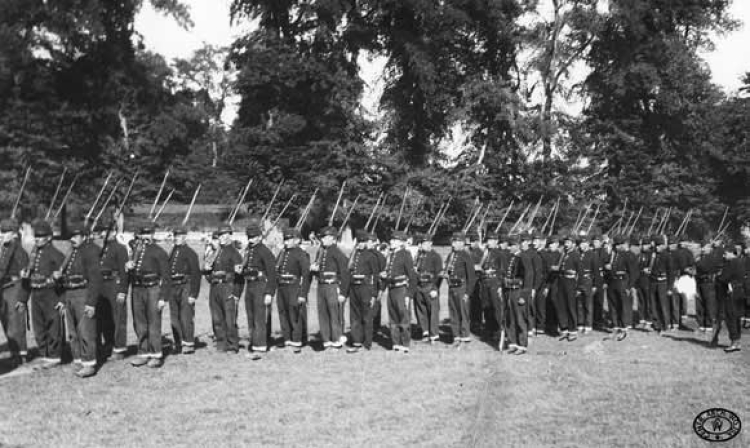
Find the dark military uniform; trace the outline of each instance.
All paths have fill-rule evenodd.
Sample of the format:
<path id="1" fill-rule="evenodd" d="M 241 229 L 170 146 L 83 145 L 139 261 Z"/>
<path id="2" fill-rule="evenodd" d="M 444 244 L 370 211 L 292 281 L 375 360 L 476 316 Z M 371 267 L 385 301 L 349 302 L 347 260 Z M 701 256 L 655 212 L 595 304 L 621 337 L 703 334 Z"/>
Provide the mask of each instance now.
<path id="1" fill-rule="evenodd" d="M 373 323 L 373 332 L 376 332 L 383 328 L 382 311 L 382 304 L 380 298 L 376 297 L 372 311 Z M 378 272 L 384 272 L 387 260 L 385 256 L 377 247 L 370 250 L 374 253 L 378 261 Z M 378 286 L 375 290 L 379 291 L 383 289 L 381 286 L 381 279 L 378 279 Z M 374 235 L 368 235 L 371 237 Z"/>
<path id="2" fill-rule="evenodd" d="M 96 311 L 99 336 L 98 340 L 102 343 L 103 356 L 107 357 L 111 353 L 123 357 L 127 350 L 127 303 L 126 298 L 128 290 L 127 272 L 125 266 L 128 260 L 128 252 L 125 246 L 116 241 L 113 234 L 111 239 L 104 241 L 100 257 L 101 272 L 103 281 L 102 288 Z"/>
<path id="3" fill-rule="evenodd" d="M 219 246 L 212 265 L 205 268 L 204 273 L 210 285 L 209 298 L 214 336 L 217 350 L 221 352 L 237 352 L 239 348 L 239 340 L 237 323 L 238 301 L 244 286 L 244 280 L 239 276 L 235 275 L 235 266 L 242 265 L 242 257 L 232 242 L 228 244 Z"/>
<path id="4" fill-rule="evenodd" d="M 318 279 L 318 291 L 317 304 L 321 338 L 325 347 L 341 347 L 341 337 L 343 333 L 339 312 L 339 305 L 338 298 L 349 290 L 349 280 L 348 261 L 346 257 L 336 245 L 321 246 L 316 257 L 318 269 L 317 275 Z M 324 229 L 323 234 L 334 236 L 338 233 L 336 229 Z"/>
<path id="5" fill-rule="evenodd" d="M 349 259 L 349 268 L 351 275 L 349 294 L 350 302 L 350 321 L 353 346 L 358 347 L 363 346 L 367 349 L 371 349 L 373 337 L 373 308 L 378 292 L 379 263 L 377 257 L 372 251 L 361 248 L 355 248 Z M 367 237 L 361 234 L 358 240 L 362 241 Z"/>
<path id="6" fill-rule="evenodd" d="M 32 300 L 32 324 L 38 349 L 44 360 L 56 363 L 60 363 L 64 339 L 64 330 L 62 316 L 59 310 L 64 304 L 59 286 L 52 276 L 54 272 L 60 269 L 64 260 L 64 255 L 49 242 L 43 246 L 35 248 L 32 253 L 28 278 L 23 282 L 25 291 L 20 297 L 24 301 Z M 45 223 L 34 225 L 35 236 L 52 236 L 52 230 Z"/>
<path id="7" fill-rule="evenodd" d="M 712 327 L 717 318 L 717 310 L 716 283 L 717 275 L 721 266 L 721 260 L 718 260 L 715 255 L 708 253 L 704 253 L 698 260 L 696 266 L 696 281 L 698 292 L 695 305 L 697 322 L 700 329 L 705 330 Z"/>
<path id="8" fill-rule="evenodd" d="M 669 253 L 663 250 L 657 251 L 655 256 L 651 263 L 650 273 L 649 278 L 651 307 L 654 311 L 654 316 L 656 320 L 655 330 L 664 331 L 670 329 L 670 302 L 668 282 L 669 262 Z"/>
<path id="9" fill-rule="evenodd" d="M 591 248 L 596 257 L 598 262 L 599 270 L 597 290 L 594 295 L 593 308 L 593 325 L 598 328 L 602 328 L 605 326 L 604 305 L 606 290 L 604 286 L 604 278 L 603 267 L 609 258 L 609 254 L 605 246 L 603 245 L 598 248 Z"/>
<path id="10" fill-rule="evenodd" d="M 470 335 L 468 299 L 473 294 L 476 283 L 476 273 L 474 267 L 474 263 L 468 252 L 464 250 L 458 251 L 453 250 L 448 256 L 445 267 L 449 289 L 449 308 L 451 324 L 454 341 L 461 342 L 468 342 L 471 340 Z"/>
<path id="11" fill-rule="evenodd" d="M 534 285 L 533 262 L 525 253 L 520 252 L 512 255 L 503 276 L 503 289 L 508 306 L 509 316 L 508 340 L 511 351 L 522 355 L 528 346 L 528 330 L 527 326 L 528 304 L 531 298 Z"/>
<path id="12" fill-rule="evenodd" d="M 480 270 L 477 274 L 481 285 L 480 293 L 482 297 L 482 303 L 489 303 L 488 310 L 495 314 L 490 317 L 490 312 L 485 312 L 486 321 L 493 324 L 489 329 L 485 328 L 485 331 L 495 331 L 501 324 L 504 329 L 505 315 L 505 305 L 499 290 L 501 286 L 500 282 L 500 278 L 506 267 L 506 261 L 504 255 L 500 249 L 496 248 L 486 249 L 480 264 Z"/>
<path id="13" fill-rule="evenodd" d="M 545 277 L 544 272 L 544 265 L 543 260 L 537 248 L 532 246 L 526 251 L 526 255 L 531 261 L 534 279 L 533 282 L 534 298 L 529 301 L 528 309 L 527 328 L 530 333 L 534 331 L 536 322 L 537 306 L 537 297 L 543 296 L 542 295 Z"/>
<path id="14" fill-rule="evenodd" d="M 558 321 L 564 337 L 570 334 L 575 338 L 577 334 L 577 296 L 578 284 L 581 269 L 580 256 L 577 250 L 573 249 L 569 251 L 563 250 L 558 261 L 559 274 L 557 309 Z"/>
<path id="15" fill-rule="evenodd" d="M 632 266 L 629 259 L 632 252 L 616 249 L 613 255 L 607 275 L 608 285 L 608 298 L 609 308 L 614 330 L 618 331 L 631 328 L 632 326 L 633 307 L 632 296 L 628 293 L 633 286 Z"/>
<path id="16" fill-rule="evenodd" d="M 744 293 L 744 278 L 745 268 L 743 258 L 736 257 L 725 262 L 721 272 L 717 279 L 719 286 L 718 302 L 719 306 L 719 316 L 723 316 L 726 321 L 732 346 L 737 345 L 741 337 L 741 319 L 744 315 L 745 300 Z M 718 327 L 720 324 L 720 319 L 715 326 L 715 337 L 718 337 Z"/>
<path id="17" fill-rule="evenodd" d="M 170 317 L 175 346 L 175 350 L 181 350 L 187 353 L 193 353 L 195 346 L 194 316 L 195 312 L 194 304 L 189 303 L 189 298 L 198 299 L 201 286 L 201 273 L 198 256 L 195 251 L 186 244 L 174 245 L 169 258 L 170 275 L 172 280 L 172 287 L 170 299 Z"/>
<path id="18" fill-rule="evenodd" d="M 442 261 L 439 254 L 434 250 L 427 251 L 419 250 L 415 264 L 415 269 L 417 277 L 417 288 L 415 298 L 415 312 L 418 324 L 421 329 L 423 337 L 428 337 L 432 340 L 437 340 L 439 336 L 439 322 L 440 302 L 439 297 L 440 273 L 442 270 Z"/>
<path id="19" fill-rule="evenodd" d="M 97 328 L 96 315 L 90 316 L 85 313 L 85 307 L 95 308 L 101 294 L 103 280 L 102 279 L 100 262 L 100 248 L 90 241 L 85 241 L 78 247 L 72 247 L 68 260 L 62 271 L 63 275 L 60 282 L 65 292 L 67 324 L 72 338 L 71 345 L 74 361 L 86 367 L 94 367 L 97 362 Z"/>
<path id="20" fill-rule="evenodd" d="M 22 302 L 22 295 L 20 275 L 22 270 L 26 268 L 29 262 L 27 254 L 17 237 L 11 241 L 0 243 L 0 323 L 3 327 L 8 345 L 9 350 L 14 358 L 27 357 L 26 326 L 27 312 L 23 309 L 19 308 L 18 304 Z M 17 232 L 17 226 L 10 223 L 2 223 L 0 231 L 5 232 Z"/>
<path id="21" fill-rule="evenodd" d="M 598 258 L 592 249 L 581 252 L 581 267 L 578 288 L 580 292 L 578 303 L 578 311 L 577 318 L 579 330 L 584 329 L 587 331 L 591 331 L 593 327 L 593 313 L 594 289 L 599 283 L 599 269 Z"/>
<path id="22" fill-rule="evenodd" d="M 290 346 L 297 348 L 301 347 L 303 334 L 302 315 L 306 307 L 306 302 L 310 285 L 310 263 L 308 254 L 300 247 L 284 248 L 279 255 L 277 263 L 277 281 L 278 285 L 277 304 L 283 338 Z M 300 298 L 304 298 L 304 302 L 300 302 Z"/>
<path id="23" fill-rule="evenodd" d="M 640 319 L 640 323 L 649 324 L 653 322 L 654 311 L 651 306 L 652 304 L 649 298 L 650 282 L 650 266 L 652 261 L 655 257 L 655 253 L 650 244 L 642 246 L 641 253 L 637 256 L 638 268 L 640 273 L 635 284 L 639 299 L 638 306 L 638 310 Z"/>
<path id="24" fill-rule="evenodd" d="M 171 279 L 168 256 L 164 250 L 153 242 L 146 242 L 141 240 L 136 242 L 134 253 L 134 265 L 130 273 L 132 288 L 132 306 L 134 325 L 138 343 L 138 357 L 142 360 L 134 360 L 134 365 L 143 365 L 142 359 L 149 359 L 152 365 L 158 365 L 163 356 L 161 336 L 162 310 L 159 306 L 159 302 L 167 303 L 171 294 Z"/>
<path id="25" fill-rule="evenodd" d="M 482 303 L 481 282 L 478 281 L 469 299 L 469 311 L 470 331 L 478 335 L 482 332 L 485 323 L 484 308 L 484 303 Z M 473 245 L 467 250 L 473 263 L 475 272 L 477 271 L 481 262 L 484 252 L 481 248 Z M 472 234 L 470 238 L 473 243 L 478 240 L 478 234 Z"/>
<path id="26" fill-rule="evenodd" d="M 559 262 L 560 254 L 558 251 L 553 251 L 548 248 L 540 253 L 543 264 L 544 288 L 541 294 L 536 297 L 536 312 L 535 317 L 537 330 L 553 335 L 557 333 L 557 324 L 556 305 L 555 301 L 558 296 L 559 274 L 559 270 L 552 270 L 552 266 L 556 266 Z"/>
<path id="27" fill-rule="evenodd" d="M 391 251 L 387 259 L 385 271 L 384 285 L 388 290 L 388 311 L 392 341 L 394 349 L 409 348 L 411 337 L 410 330 L 411 312 L 410 299 L 416 293 L 416 275 L 411 254 L 405 247 L 396 251 Z"/>

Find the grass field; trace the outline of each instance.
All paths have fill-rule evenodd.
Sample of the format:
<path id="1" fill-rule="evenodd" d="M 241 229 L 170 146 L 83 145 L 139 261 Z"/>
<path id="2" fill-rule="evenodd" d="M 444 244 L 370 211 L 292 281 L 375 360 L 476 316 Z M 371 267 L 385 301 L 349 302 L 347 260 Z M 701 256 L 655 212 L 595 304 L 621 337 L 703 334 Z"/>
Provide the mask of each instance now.
<path id="1" fill-rule="evenodd" d="M 244 351 L 237 355 L 218 354 L 211 345 L 211 329 L 205 287 L 196 309 L 196 332 L 205 346 L 195 354 L 168 356 L 163 369 L 133 368 L 126 362 L 107 362 L 95 377 L 83 381 L 75 377 L 70 366 L 25 374 L 27 367 L 8 372 L 0 360 L 0 447 L 54 447 L 157 446 L 347 446 L 370 447 L 414 446 L 551 447 L 709 447 L 692 432 L 692 421 L 700 411 L 718 406 L 733 410 L 750 426 L 750 349 L 730 355 L 706 347 L 704 333 L 682 331 L 667 337 L 636 331 L 622 342 L 602 341 L 606 334 L 597 332 L 568 344 L 543 336 L 532 339 L 528 356 L 503 355 L 478 339 L 459 351 L 442 342 L 434 345 L 415 343 L 410 354 L 392 353 L 377 343 L 372 351 L 353 355 L 338 351 L 316 352 L 307 347 L 298 356 L 287 350 L 276 350 L 257 363 L 245 357 Z M 748 447 L 750 443 L 747 427 L 736 438 L 721 447 Z M 242 345 L 247 345 L 247 325 L 242 304 L 239 322 Z M 309 310 L 311 334 L 318 330 L 314 300 Z M 164 338 L 172 338 L 165 308 L 163 328 Z M 446 291 L 442 291 L 442 316 L 447 319 Z M 279 329 L 274 305 L 273 329 Z M 4 340 L 0 335 L 0 348 L 7 356 Z M 722 332 L 721 345 L 727 344 L 726 331 Z M 136 340 L 131 328 L 130 344 Z"/>

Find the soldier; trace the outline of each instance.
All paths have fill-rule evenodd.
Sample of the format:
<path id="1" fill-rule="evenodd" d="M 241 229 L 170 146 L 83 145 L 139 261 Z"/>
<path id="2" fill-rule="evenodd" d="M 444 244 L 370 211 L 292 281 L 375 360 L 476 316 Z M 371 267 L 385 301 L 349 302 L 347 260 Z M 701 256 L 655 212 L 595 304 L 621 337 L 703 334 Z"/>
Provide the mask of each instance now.
<path id="1" fill-rule="evenodd" d="M 578 312 L 577 316 L 578 326 L 578 331 L 582 333 L 591 333 L 593 330 L 593 300 L 597 290 L 599 271 L 598 258 L 590 246 L 590 242 L 588 236 L 581 236 L 578 240 L 579 248 L 581 255 L 581 264 L 580 277 L 578 285 L 578 289 L 580 293 L 578 297 Z"/>
<path id="2" fill-rule="evenodd" d="M 683 235 L 677 238 L 677 245 L 675 251 L 677 264 L 675 267 L 676 272 L 675 281 L 684 276 L 695 276 L 696 272 L 696 264 L 694 256 L 688 246 L 691 242 Z M 677 308 L 678 318 L 677 323 L 682 329 L 687 329 L 683 322 L 688 318 L 687 305 L 688 302 L 686 294 L 679 292 L 675 287 L 675 300 L 678 306 Z"/>
<path id="3" fill-rule="evenodd" d="M 696 264 L 696 280 L 698 291 L 695 304 L 696 314 L 696 318 L 699 327 L 699 331 L 704 332 L 712 329 L 717 317 L 716 278 L 721 265 L 712 252 L 712 246 L 710 241 L 703 241 L 701 245 L 701 250 L 700 257 Z"/>
<path id="4" fill-rule="evenodd" d="M 558 296 L 559 274 L 559 270 L 552 270 L 552 266 L 558 265 L 560 256 L 559 236 L 555 235 L 551 235 L 547 240 L 547 248 L 540 253 L 543 265 L 543 288 L 540 294 L 535 297 L 536 302 L 536 334 L 546 333 L 552 335 L 557 335 L 557 321 L 555 300 Z"/>
<path id="5" fill-rule="evenodd" d="M 173 229 L 174 246 L 169 257 L 169 263 L 172 286 L 171 294 L 169 302 L 170 306 L 170 317 L 174 339 L 174 348 L 176 353 L 193 354 L 195 350 L 194 319 L 195 311 L 195 304 L 200 292 L 201 284 L 201 273 L 198 256 L 194 250 L 187 245 L 187 228 L 180 226 Z"/>
<path id="6" fill-rule="evenodd" d="M 459 349 L 462 343 L 471 343 L 469 320 L 469 300 L 475 288 L 476 282 L 476 275 L 474 267 L 474 262 L 471 256 L 465 249 L 465 243 L 466 235 L 462 232 L 455 232 L 452 236 L 452 251 L 446 260 L 444 277 L 447 279 L 449 287 L 449 307 L 454 346 Z"/>
<path id="7" fill-rule="evenodd" d="M 349 258 L 348 266 L 351 278 L 349 292 L 350 302 L 350 317 L 352 341 L 352 347 L 347 349 L 347 353 L 357 353 L 363 346 L 367 350 L 371 350 L 373 337 L 373 322 L 372 309 L 377 296 L 378 278 L 380 272 L 378 258 L 372 251 L 368 250 L 368 233 L 362 230 L 356 233 L 357 244 Z"/>
<path id="8" fill-rule="evenodd" d="M 727 243 L 724 255 L 725 263 L 718 277 L 719 289 L 718 299 L 719 307 L 719 316 L 723 316 L 726 321 L 730 339 L 730 346 L 725 348 L 725 352 L 729 353 L 741 350 L 740 344 L 741 332 L 741 318 L 744 314 L 744 293 L 743 288 L 745 268 L 743 260 L 737 256 L 736 249 Z M 721 325 L 720 319 L 715 322 L 713 339 L 710 345 L 717 346 Z"/>
<path id="9" fill-rule="evenodd" d="M 742 244 L 742 254 L 741 258 L 744 265 L 744 291 L 746 299 L 745 302 L 745 311 L 743 328 L 750 328 L 750 318 L 748 318 L 748 314 L 750 314 L 750 240 L 744 240 Z"/>
<path id="10" fill-rule="evenodd" d="M 43 368 L 50 368 L 60 365 L 62 350 L 64 342 L 63 334 L 64 330 L 62 319 L 64 314 L 64 301 L 53 275 L 62 265 L 64 258 L 63 254 L 52 245 L 52 228 L 46 221 L 38 220 L 32 224 L 35 241 L 35 246 L 30 259 L 29 266 L 21 272 L 23 291 L 19 298 L 25 303 L 32 298 L 32 320 L 37 346 L 42 358 Z"/>
<path id="11" fill-rule="evenodd" d="M 374 233 L 368 233 L 368 246 L 370 249 L 376 256 L 378 260 L 379 272 L 383 272 L 387 261 L 386 254 L 388 251 L 388 247 L 386 243 L 378 244 L 377 238 Z M 379 293 L 375 301 L 373 309 L 373 332 L 376 333 L 381 332 L 383 328 L 382 319 L 382 299 Z M 378 276 L 378 284 L 377 291 L 383 291 L 384 287 L 382 279 Z"/>
<path id="12" fill-rule="evenodd" d="M 523 249 L 520 245 L 521 239 L 517 236 L 509 236 L 509 247 L 513 257 L 509 261 L 503 277 L 503 289 L 509 312 L 509 327 L 508 334 L 510 354 L 522 355 L 527 352 L 528 342 L 527 318 L 528 308 L 528 302 L 533 299 L 532 294 L 534 283 L 532 262 L 528 256 L 524 255 Z"/>
<path id="13" fill-rule="evenodd" d="M 242 258 L 231 239 L 233 229 L 228 225 L 220 225 L 217 230 L 219 241 L 218 249 L 204 261 L 203 272 L 210 284 L 209 297 L 213 330 L 214 332 L 217 351 L 232 354 L 239 353 L 239 340 L 237 322 L 238 303 L 244 286 L 244 280 L 239 275 L 235 275 L 238 268 L 243 266 Z"/>
<path id="14" fill-rule="evenodd" d="M 388 310 L 393 350 L 408 353 L 411 339 L 410 327 L 411 313 L 411 299 L 414 295 L 416 288 L 416 277 L 413 260 L 410 253 L 405 249 L 406 234 L 401 231 L 394 231 L 390 243 L 390 250 L 385 269 L 381 274 L 384 284 L 388 291 Z"/>
<path id="15" fill-rule="evenodd" d="M 147 225 L 140 228 L 138 238 L 133 253 L 133 258 L 126 263 L 126 268 L 129 273 L 132 286 L 132 304 L 134 325 L 138 343 L 138 356 L 131 361 L 132 366 L 139 367 L 145 365 L 152 368 L 160 368 L 163 364 L 163 357 L 161 335 L 162 311 L 171 294 L 171 280 L 168 257 L 165 251 L 154 242 L 154 227 Z"/>
<path id="16" fill-rule="evenodd" d="M 493 330 L 504 328 L 505 318 L 505 305 L 503 300 L 500 279 L 507 266 L 506 264 L 507 260 L 505 256 L 498 247 L 499 237 L 497 233 L 492 232 L 487 235 L 487 245 L 480 264 L 480 269 L 478 274 L 481 284 L 480 292 L 482 296 L 483 303 L 489 303 L 489 307 L 485 311 L 485 316 L 489 316 L 494 312 L 494 316 L 487 320 L 496 326 Z"/>
<path id="17" fill-rule="evenodd" d="M 604 263 L 610 258 L 605 245 L 603 237 L 599 232 L 594 232 L 591 238 L 593 254 L 596 256 L 599 269 L 597 277 L 599 283 L 595 285 L 597 289 L 594 294 L 593 309 L 593 324 L 595 328 L 603 329 L 606 326 L 604 314 L 605 288 L 603 268 Z"/>
<path id="18" fill-rule="evenodd" d="M 129 285 L 125 266 L 128 261 L 128 252 L 126 247 L 117 241 L 114 221 L 97 229 L 102 237 L 102 248 L 100 252 L 100 264 L 103 283 L 96 311 L 98 330 L 98 341 L 102 344 L 101 357 L 116 360 L 124 359 L 127 349 L 127 312 L 126 299 Z"/>
<path id="19" fill-rule="evenodd" d="M 485 325 L 485 316 L 483 312 L 483 305 L 481 300 L 482 296 L 480 292 L 481 288 L 481 282 L 477 282 L 469 301 L 469 312 L 470 332 L 481 336 Z M 479 232 L 470 232 L 468 236 L 469 247 L 468 251 L 474 264 L 474 268 L 475 272 L 479 269 L 484 250 L 481 238 Z"/>
<path id="20" fill-rule="evenodd" d="M 652 327 L 654 311 L 652 308 L 652 302 L 649 296 L 650 287 L 649 268 L 655 256 L 652 242 L 642 239 L 640 240 L 641 249 L 638 255 L 638 262 L 639 274 L 635 286 L 638 296 L 638 307 L 640 322 L 648 332 Z"/>
<path id="21" fill-rule="evenodd" d="M 277 294 L 277 304 L 284 343 L 293 347 L 294 353 L 300 353 L 302 348 L 302 338 L 303 334 L 302 315 L 309 291 L 309 283 L 310 263 L 308 254 L 299 247 L 301 236 L 299 230 L 294 228 L 288 228 L 283 231 L 284 243 L 284 250 L 279 254 L 276 266 L 278 287 Z"/>
<path id="22" fill-rule="evenodd" d="M 535 232 L 529 236 L 531 239 L 530 244 L 526 252 L 532 263 L 534 280 L 533 293 L 533 298 L 528 304 L 528 323 L 527 321 L 528 336 L 532 337 L 536 334 L 535 330 L 536 314 L 536 304 L 537 298 L 543 290 L 545 277 L 543 261 L 539 251 L 544 248 L 544 238 L 539 232 Z"/>
<path id="23" fill-rule="evenodd" d="M 616 340 L 620 341 L 626 338 L 628 329 L 632 328 L 632 313 L 633 309 L 632 296 L 630 293 L 632 287 L 633 271 L 632 263 L 630 258 L 632 254 L 628 251 L 627 244 L 627 239 L 622 236 L 617 236 L 614 240 L 615 247 L 610 259 L 605 265 L 604 268 L 607 273 L 608 285 L 608 298 L 611 317 Z"/>
<path id="24" fill-rule="evenodd" d="M 3 327 L 11 357 L 11 363 L 14 367 L 27 362 L 27 344 L 26 339 L 27 311 L 26 304 L 22 297 L 21 272 L 29 264 L 28 255 L 20 243 L 18 231 L 18 223 L 12 219 L 5 219 L 0 222 L 0 322 Z"/>
<path id="25" fill-rule="evenodd" d="M 562 238 L 564 246 L 557 265 L 552 266 L 552 270 L 558 272 L 559 277 L 557 307 L 558 317 L 562 335 L 559 340 L 575 341 L 577 338 L 577 300 L 576 293 L 578 289 L 578 284 L 581 269 L 580 256 L 575 247 L 573 235 L 568 234 Z"/>
<path id="26" fill-rule="evenodd" d="M 651 261 L 651 265 L 649 269 L 650 297 L 651 307 L 654 311 L 655 323 L 654 329 L 661 334 L 671 329 L 670 322 L 670 302 L 668 282 L 669 268 L 670 261 L 665 238 L 661 235 L 657 235 L 652 238 L 653 245 L 654 243 L 656 255 Z"/>
<path id="27" fill-rule="evenodd" d="M 342 329 L 339 311 L 339 305 L 344 303 L 349 286 L 348 260 L 335 243 L 338 233 L 336 228 L 329 226 L 322 230 L 321 246 L 316 257 L 316 262 L 311 265 L 311 270 L 318 278 L 318 314 L 321 337 L 324 349 L 331 347 L 338 349 L 342 347 Z"/>
<path id="28" fill-rule="evenodd" d="M 97 356 L 97 325 L 95 312 L 97 303 L 101 295 L 102 283 L 100 260 L 100 248 L 85 236 L 85 229 L 83 223 L 75 223 L 69 227 L 71 247 L 70 252 L 60 270 L 54 272 L 53 276 L 59 281 L 65 293 L 67 323 L 72 339 L 71 343 L 76 375 L 82 378 L 90 377 L 96 374 Z"/>
<path id="29" fill-rule="evenodd" d="M 439 298 L 440 280 L 440 274 L 443 268 L 440 256 L 432 247 L 432 234 L 420 234 L 417 239 L 419 247 L 415 264 L 415 269 L 417 277 L 417 287 L 414 300 L 415 304 L 415 312 L 418 324 L 422 332 L 422 337 L 428 339 L 431 343 L 439 340 L 439 320 L 440 302 Z"/>

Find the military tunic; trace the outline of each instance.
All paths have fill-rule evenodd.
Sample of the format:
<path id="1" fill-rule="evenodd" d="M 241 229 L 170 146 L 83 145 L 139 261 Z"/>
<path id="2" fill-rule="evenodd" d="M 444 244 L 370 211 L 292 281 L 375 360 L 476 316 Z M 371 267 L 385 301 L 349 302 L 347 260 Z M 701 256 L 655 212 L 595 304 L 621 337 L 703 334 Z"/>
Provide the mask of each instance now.
<path id="1" fill-rule="evenodd" d="M 321 337 L 323 341 L 324 347 L 332 347 L 339 348 L 343 345 L 340 342 L 343 330 L 340 314 L 339 295 L 343 296 L 349 290 L 349 278 L 348 261 L 346 257 L 336 245 L 326 246 L 321 246 L 317 255 L 318 276 L 318 316 L 320 327 Z"/>
<path id="2" fill-rule="evenodd" d="M 528 345 L 528 330 L 527 325 L 528 303 L 531 299 L 531 292 L 535 286 L 534 281 L 533 261 L 524 253 L 519 253 L 512 256 L 503 274 L 503 289 L 508 306 L 509 314 L 508 340 L 511 349 L 519 349 L 522 353 Z"/>
<path id="3" fill-rule="evenodd" d="M 417 287 L 414 300 L 415 306 L 415 312 L 418 324 L 422 332 L 423 337 L 428 337 L 434 340 L 438 338 L 439 334 L 439 317 L 440 303 L 439 296 L 440 274 L 442 270 L 442 261 L 439 254 L 434 249 L 427 252 L 420 250 L 417 255 L 415 263 L 415 269 L 417 277 Z"/>
<path id="4" fill-rule="evenodd" d="M 168 257 L 165 251 L 153 242 L 146 243 L 140 240 L 136 245 L 134 252 L 134 268 L 129 272 L 132 284 L 132 305 L 135 330 L 138 340 L 138 356 L 145 358 L 155 358 L 159 359 L 163 358 L 161 334 L 162 311 L 159 306 L 160 301 L 167 302 L 171 294 L 171 278 Z"/>
<path id="5" fill-rule="evenodd" d="M 22 301 L 32 300 L 32 324 L 38 349 L 42 358 L 56 362 L 60 362 L 64 338 L 64 328 L 62 324 L 62 317 L 56 306 L 62 307 L 64 303 L 61 290 L 51 275 L 60 269 L 64 260 L 64 255 L 49 242 L 41 247 L 37 247 L 32 253 L 28 278 L 22 282 L 26 291 L 20 296 Z"/>
<path id="6" fill-rule="evenodd" d="M 286 343 L 294 347 L 302 347 L 303 329 L 303 313 L 306 308 L 306 303 L 310 285 L 310 263 L 308 254 L 302 249 L 298 247 L 286 248 L 279 254 L 277 262 L 277 280 L 278 284 L 277 303 L 282 335 Z M 300 297 L 305 300 L 300 302 Z"/>
<path id="7" fill-rule="evenodd" d="M 473 260 L 466 250 L 457 251 L 453 250 L 449 255 L 447 259 L 445 268 L 449 289 L 449 308 L 453 337 L 455 341 L 464 342 L 470 342 L 469 307 L 468 300 L 473 294 L 477 280 Z"/>
<path id="8" fill-rule="evenodd" d="M 209 299 L 209 305 L 212 317 L 212 323 L 215 339 L 216 347 L 219 352 L 239 352 L 239 340 L 237 322 L 238 301 L 243 291 L 245 282 L 242 277 L 235 275 L 235 267 L 242 265 L 242 257 L 233 244 L 229 244 L 219 246 L 216 256 L 211 266 L 205 267 L 204 274 L 210 284 Z"/>
<path id="9" fill-rule="evenodd" d="M 349 268 L 351 275 L 349 294 L 350 302 L 350 319 L 352 340 L 355 347 L 363 346 L 368 349 L 372 347 L 373 333 L 373 310 L 378 284 L 378 279 L 380 271 L 378 258 L 371 250 L 355 248 L 349 259 Z"/>
<path id="10" fill-rule="evenodd" d="M 80 246 L 71 248 L 71 253 L 67 263 L 63 268 L 61 281 L 66 297 L 66 316 L 72 339 L 71 346 L 74 360 L 85 366 L 95 366 L 97 362 L 97 329 L 96 314 L 90 318 L 85 312 L 86 307 L 95 307 L 101 295 L 103 281 L 101 272 L 100 259 L 100 248 L 91 242 L 84 242 Z"/>
<path id="11" fill-rule="evenodd" d="M 12 355 L 27 356 L 26 327 L 27 311 L 17 309 L 17 304 L 22 301 L 22 288 L 20 276 L 21 271 L 29 264 L 28 255 L 17 239 L 0 245 L 0 322 L 4 330 L 9 350 Z"/>
<path id="12" fill-rule="evenodd" d="M 169 266 L 172 283 L 172 291 L 170 299 L 170 317 L 175 346 L 178 350 L 184 348 L 191 350 L 195 347 L 194 318 L 195 311 L 194 304 L 190 304 L 189 298 L 197 299 L 200 293 L 201 283 L 201 272 L 197 253 L 186 244 L 174 245 L 169 258 Z"/>
<path id="13" fill-rule="evenodd" d="M 113 238 L 104 242 L 100 255 L 100 263 L 103 282 L 101 294 L 97 306 L 98 341 L 103 344 L 103 355 L 107 356 L 111 353 L 124 354 L 127 350 L 127 303 L 126 298 L 129 286 L 127 272 L 125 266 L 128 260 L 127 248 Z"/>
<path id="14" fill-rule="evenodd" d="M 416 276 L 412 257 L 408 250 L 400 249 L 389 254 L 385 270 L 385 285 L 388 289 L 388 313 L 390 322 L 391 336 L 394 347 L 409 347 L 411 338 L 410 329 L 411 310 L 410 301 L 416 292 Z"/>

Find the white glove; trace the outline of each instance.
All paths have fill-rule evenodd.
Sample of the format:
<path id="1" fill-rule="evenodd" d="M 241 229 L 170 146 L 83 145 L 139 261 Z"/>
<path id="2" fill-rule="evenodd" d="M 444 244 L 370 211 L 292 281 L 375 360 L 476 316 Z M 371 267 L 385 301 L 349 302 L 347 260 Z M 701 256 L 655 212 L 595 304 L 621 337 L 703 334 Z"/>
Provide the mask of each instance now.
<path id="1" fill-rule="evenodd" d="M 272 297 L 270 294 L 266 294 L 264 297 L 264 304 L 267 306 L 271 305 L 272 301 Z"/>
<path id="2" fill-rule="evenodd" d="M 429 294 L 430 297 L 434 299 L 438 297 L 438 291 L 436 290 L 431 290 Z"/>

